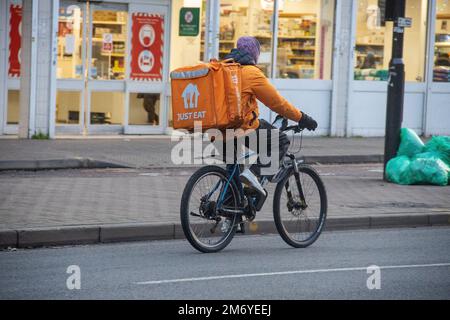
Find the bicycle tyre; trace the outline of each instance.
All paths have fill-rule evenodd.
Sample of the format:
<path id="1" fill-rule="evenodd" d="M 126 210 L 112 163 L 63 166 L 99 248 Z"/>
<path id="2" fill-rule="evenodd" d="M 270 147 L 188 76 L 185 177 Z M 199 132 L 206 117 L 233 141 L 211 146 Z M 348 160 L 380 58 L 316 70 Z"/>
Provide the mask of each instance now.
<path id="1" fill-rule="evenodd" d="M 312 167 L 305 165 L 299 165 L 299 172 L 310 176 L 316 185 L 320 196 L 320 211 L 319 220 L 313 234 L 307 239 L 303 241 L 295 240 L 286 229 L 281 218 L 281 201 L 280 201 L 282 193 L 288 180 L 294 173 L 293 167 L 282 181 L 277 184 L 274 195 L 273 208 L 274 220 L 278 232 L 284 241 L 291 246 L 297 248 L 306 248 L 315 242 L 320 235 L 325 225 L 327 213 L 327 196 L 325 187 L 319 175 Z"/>
<path id="2" fill-rule="evenodd" d="M 237 225 L 236 223 L 237 219 L 237 214 L 232 221 L 233 226 L 230 231 L 222 241 L 215 246 L 207 246 L 198 241 L 190 226 L 189 219 L 190 212 L 189 205 L 189 201 L 194 187 L 199 180 L 209 174 L 213 174 L 218 175 L 225 179 L 227 178 L 227 171 L 220 167 L 211 165 L 203 167 L 196 171 L 189 179 L 184 189 L 181 200 L 180 211 L 180 216 L 183 233 L 189 242 L 194 248 L 203 253 L 210 253 L 217 252 L 225 248 L 231 241 L 236 233 Z M 229 186 L 230 186 L 232 191 L 236 206 L 239 202 L 239 197 L 236 185 L 232 180 Z"/>

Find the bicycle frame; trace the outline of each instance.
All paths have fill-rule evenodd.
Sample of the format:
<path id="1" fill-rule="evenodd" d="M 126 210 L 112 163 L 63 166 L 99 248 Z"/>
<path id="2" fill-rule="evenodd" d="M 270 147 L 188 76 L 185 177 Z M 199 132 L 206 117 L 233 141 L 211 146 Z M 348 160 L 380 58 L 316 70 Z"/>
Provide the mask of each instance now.
<path id="1" fill-rule="evenodd" d="M 244 159 L 246 159 L 255 154 L 255 152 L 249 152 L 238 158 L 237 157 L 232 165 L 227 165 L 227 179 L 224 187 L 221 191 L 217 205 L 218 210 L 222 208 L 223 202 L 231 181 L 234 181 L 239 193 L 239 201 L 240 199 L 239 209 L 244 209 L 242 201 L 245 197 L 244 190 L 239 178 L 241 172 L 241 168 L 239 162 Z M 291 159 L 290 164 L 286 164 L 286 161 L 283 160 L 279 170 L 269 182 L 277 183 L 283 180 L 290 172 L 290 170 L 294 170 L 294 175 L 300 198 L 300 205 L 303 209 L 307 207 L 305 197 L 301 183 L 299 174 L 298 163 L 304 162 L 301 160 L 297 162 L 295 155 L 289 152 L 285 154 L 284 159 Z M 289 181 L 286 182 L 286 189 L 289 203 L 294 203 L 294 201 L 291 190 L 290 191 Z M 282 131 L 295 130 L 293 131 L 298 132 L 296 126 L 287 127 L 287 120 Z M 209 194 L 207 200 L 220 186 L 221 182 L 220 180 Z M 268 177 L 263 177 L 261 182 L 263 186 L 268 182 Z"/>

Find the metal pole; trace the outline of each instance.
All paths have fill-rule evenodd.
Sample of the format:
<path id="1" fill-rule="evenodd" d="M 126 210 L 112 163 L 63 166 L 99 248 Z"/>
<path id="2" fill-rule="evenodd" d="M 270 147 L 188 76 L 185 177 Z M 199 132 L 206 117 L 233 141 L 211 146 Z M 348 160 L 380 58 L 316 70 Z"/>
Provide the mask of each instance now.
<path id="1" fill-rule="evenodd" d="M 399 21 L 399 17 L 402 18 L 405 16 L 405 0 L 395 0 L 393 33 L 392 54 L 391 60 L 389 64 L 389 76 L 387 96 L 386 124 L 385 133 L 384 167 L 384 178 L 386 181 L 385 169 L 386 171 L 386 165 L 389 160 L 396 156 L 400 141 L 400 132 L 403 116 L 404 91 L 405 77 L 403 57 L 404 26 Z"/>

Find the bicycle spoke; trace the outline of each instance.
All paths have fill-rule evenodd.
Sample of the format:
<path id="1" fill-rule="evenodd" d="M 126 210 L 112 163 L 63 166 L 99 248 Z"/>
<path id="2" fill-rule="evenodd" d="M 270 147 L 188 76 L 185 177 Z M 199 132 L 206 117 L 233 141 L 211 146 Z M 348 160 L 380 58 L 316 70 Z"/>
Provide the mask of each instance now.
<path id="1" fill-rule="evenodd" d="M 227 228 L 224 227 L 224 223 L 227 223 L 225 217 L 217 216 L 216 206 L 225 187 L 226 183 L 225 178 L 216 173 L 212 173 L 204 176 L 197 180 L 191 192 L 191 196 L 188 203 L 188 211 L 196 214 L 188 216 L 189 227 L 194 238 L 205 246 L 211 247 L 216 246 L 226 239 L 234 224 L 234 220 L 229 222 Z M 236 199 L 229 188 L 226 196 L 223 201 L 231 202 L 231 206 L 237 207 Z M 205 208 L 201 209 L 202 205 Z"/>
<path id="2" fill-rule="evenodd" d="M 285 186 L 289 183 L 291 193 L 294 207 L 290 212 L 287 205 L 289 200 L 286 188 L 284 187 L 280 197 L 280 218 L 288 235 L 294 240 L 302 242 L 310 239 L 315 234 L 320 218 L 321 207 L 320 196 L 316 183 L 308 174 L 301 172 L 299 174 L 299 178 L 305 198 L 307 207 L 305 209 L 299 208 L 301 196 L 294 175 L 291 175 L 286 181 Z"/>

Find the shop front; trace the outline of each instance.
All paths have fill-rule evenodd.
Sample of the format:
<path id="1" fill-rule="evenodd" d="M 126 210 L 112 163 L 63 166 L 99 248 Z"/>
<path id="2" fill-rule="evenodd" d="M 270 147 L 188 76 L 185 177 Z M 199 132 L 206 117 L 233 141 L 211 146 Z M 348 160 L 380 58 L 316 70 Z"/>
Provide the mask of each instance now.
<path id="1" fill-rule="evenodd" d="M 417 133 L 426 135 L 437 134 L 450 134 L 450 64 L 449 56 L 450 52 L 450 3 L 446 0 L 429 1 L 425 0 L 406 0 L 406 16 L 412 18 L 412 26 L 405 29 L 404 42 L 405 84 L 405 93 L 403 126 L 414 129 Z M 384 135 L 388 71 L 389 60 L 391 55 L 392 33 L 392 24 L 384 24 L 379 5 L 380 1 L 374 0 L 357 0 L 353 8 L 353 16 L 357 18 L 353 21 L 352 30 L 354 36 L 354 70 L 349 92 L 349 104 L 347 130 L 348 136 L 380 136 Z"/>
<path id="2" fill-rule="evenodd" d="M 56 134 L 87 132 L 91 134 L 100 133 L 108 134 L 113 133 L 163 133 L 166 116 L 165 109 L 166 100 L 164 83 L 167 83 L 168 63 L 165 58 L 168 54 L 169 37 L 165 30 L 170 30 L 169 3 L 157 5 L 136 2 L 124 3 L 73 2 L 61 0 L 59 6 L 58 54 L 56 73 L 57 82 L 56 105 Z"/>
<path id="3" fill-rule="evenodd" d="M 261 43 L 261 54 L 258 62 L 258 66 L 283 95 L 296 106 L 316 117 L 321 125 L 316 134 L 324 135 L 329 133 L 330 113 L 332 85 L 332 65 L 335 1 L 331 0 L 274 1 L 248 0 L 190 1 L 190 5 L 201 7 L 201 27 L 197 36 L 187 37 L 180 36 L 177 24 L 181 8 L 185 6 L 186 0 L 173 0 L 172 5 L 173 19 L 171 49 L 171 68 L 195 64 L 202 60 L 206 61 L 213 57 L 224 58 L 236 44 L 238 38 L 245 35 L 254 35 Z M 260 105 L 261 117 L 271 120 L 273 116 L 269 109 Z"/>
<path id="4" fill-rule="evenodd" d="M 261 44 L 261 53 L 258 65 L 268 78 L 289 101 L 318 120 L 320 126 L 315 135 L 348 136 L 384 136 L 384 129 L 388 71 L 392 38 L 392 24 L 385 22 L 382 13 L 386 0 L 216 0 L 120 0 L 98 1 L 60 0 L 51 2 L 57 6 L 53 18 L 56 26 L 54 48 L 55 67 L 37 64 L 37 74 L 42 67 L 51 69 L 50 77 L 55 83 L 54 90 L 47 90 L 51 98 L 47 117 L 55 135 L 106 134 L 165 134 L 171 131 L 172 121 L 171 117 L 169 71 L 178 67 L 196 64 L 214 57 L 222 58 L 234 47 L 239 36 L 250 35 L 257 37 Z M 450 51 L 450 5 L 447 0 L 407 0 L 406 16 L 413 18 L 412 28 L 405 29 L 404 61 L 406 68 L 404 124 L 422 134 L 450 134 L 450 83 L 448 55 Z M 1 15 L 2 51 L 0 70 L 5 76 L 0 80 L 1 86 L 0 134 L 17 134 L 21 116 L 20 45 L 21 0 L 1 1 Z M 274 116 L 268 108 L 261 106 L 261 117 L 271 120 Z M 39 37 L 52 41 L 53 37 L 50 32 Z M 35 99 L 40 99 L 46 92 L 39 92 Z M 41 75 L 37 81 L 48 81 Z M 36 60 L 40 61 L 38 49 Z"/>
<path id="5" fill-rule="evenodd" d="M 57 20 L 56 62 L 55 73 L 50 75 L 56 80 L 56 89 L 53 94 L 55 103 L 50 107 L 55 135 L 78 134 L 116 134 L 121 133 L 156 134 L 165 133 L 167 118 L 166 108 L 167 100 L 166 89 L 169 70 L 169 57 L 170 29 L 170 1 L 91 1 L 62 0 L 52 2 L 58 5 L 57 15 L 52 18 Z M 22 8 L 22 0 L 9 0 L 3 6 L 8 8 L 8 24 L 4 26 L 8 35 L 6 46 L 9 50 L 8 57 L 8 71 L 5 104 L 2 130 L 3 134 L 18 134 L 20 95 L 20 32 Z M 46 37 L 51 40 L 51 33 Z M 39 61 L 35 61 L 39 68 Z"/>

